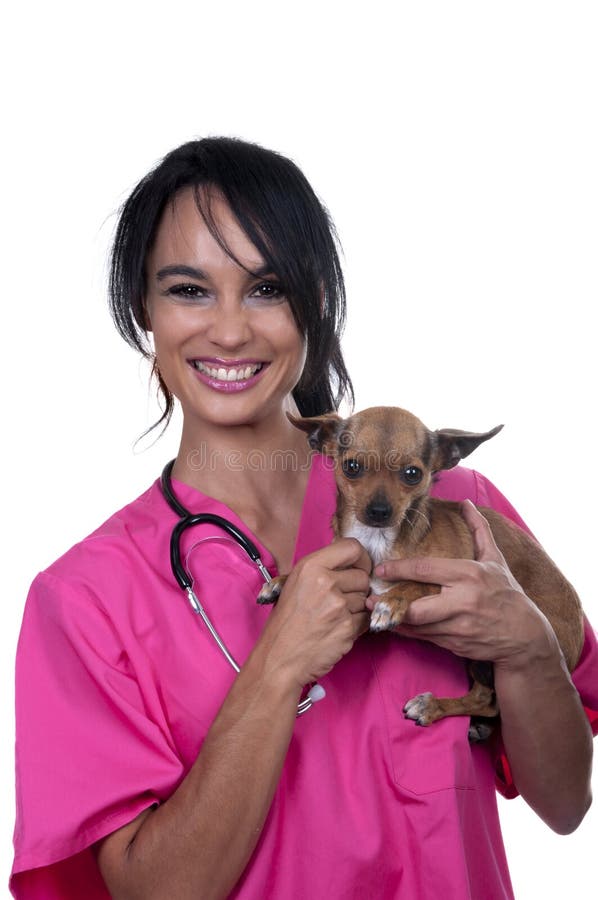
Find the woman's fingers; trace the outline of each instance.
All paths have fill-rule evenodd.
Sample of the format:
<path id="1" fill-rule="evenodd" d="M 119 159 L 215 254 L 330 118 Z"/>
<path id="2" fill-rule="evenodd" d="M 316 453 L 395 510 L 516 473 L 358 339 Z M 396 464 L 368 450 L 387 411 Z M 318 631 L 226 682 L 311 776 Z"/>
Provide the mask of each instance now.
<path id="1" fill-rule="evenodd" d="M 356 638 L 363 634 L 369 632 L 370 624 L 370 614 L 368 610 L 354 613 L 352 617 Z"/>
<path id="2" fill-rule="evenodd" d="M 473 573 L 474 563 L 470 560 L 457 560 L 438 557 L 420 557 L 394 560 L 387 560 L 375 567 L 374 574 L 388 581 L 413 581 L 441 585 L 449 585 L 463 578 L 467 573 L 469 567 Z"/>
<path id="3" fill-rule="evenodd" d="M 350 594 L 359 593 L 362 597 L 362 609 L 364 605 L 365 598 L 369 592 L 369 587 L 370 583 L 369 576 L 362 568 L 352 568 L 337 571 L 333 570 L 331 573 L 331 580 L 339 591 L 345 594 Z"/>
<path id="4" fill-rule="evenodd" d="M 436 594 L 417 599 L 408 607 L 403 621 L 407 624 L 419 627 L 423 635 L 425 626 L 435 625 L 440 622 L 445 623 L 459 614 L 460 610 L 455 608 L 455 598 L 446 595 Z"/>
<path id="5" fill-rule="evenodd" d="M 487 520 L 479 511 L 470 500 L 467 499 L 461 503 L 461 513 L 472 535 L 474 541 L 475 555 L 475 559 L 479 561 L 492 561 L 504 563 L 504 558 L 501 552 L 497 546 L 489 524 Z"/>
<path id="6" fill-rule="evenodd" d="M 360 542 L 353 538 L 341 538 L 324 548 L 316 552 L 319 562 L 324 566 L 331 569 L 339 569 L 358 568 L 369 574 L 372 569 L 372 562 L 370 556 Z"/>
<path id="7" fill-rule="evenodd" d="M 426 639 L 457 654 L 471 658 L 499 661 L 520 653 L 523 647 L 541 632 L 537 608 L 526 596 L 509 569 L 494 539 L 489 523 L 470 501 L 464 501 L 461 507 L 463 517 L 472 535 L 475 559 L 450 559 L 438 557 L 387 560 L 375 568 L 374 574 L 389 582 L 416 582 L 422 584 L 422 596 L 411 602 L 397 631 L 405 636 Z M 426 585 L 438 585 L 439 593 L 432 593 Z M 396 589 L 399 594 L 401 589 L 398 584 Z"/>
<path id="8" fill-rule="evenodd" d="M 353 539 L 342 539 L 303 558 L 287 577 L 278 603 L 268 620 L 265 633 L 268 640 L 271 633 L 276 633 L 274 660 L 283 660 L 283 664 L 302 685 L 315 680 L 330 670 L 351 648 L 355 640 L 368 629 L 370 616 L 365 604 L 369 589 L 370 557 L 359 542 Z"/>
<path id="9" fill-rule="evenodd" d="M 375 568 L 374 574 L 390 581 L 408 580 L 448 586 L 467 577 L 475 574 L 475 567 L 470 560 L 450 559 L 439 557 L 415 557 L 417 558 L 384 561 Z M 503 555 L 497 546 L 488 521 L 468 499 L 461 504 L 462 514 L 474 540 L 475 562 L 495 562 L 506 566 Z"/>

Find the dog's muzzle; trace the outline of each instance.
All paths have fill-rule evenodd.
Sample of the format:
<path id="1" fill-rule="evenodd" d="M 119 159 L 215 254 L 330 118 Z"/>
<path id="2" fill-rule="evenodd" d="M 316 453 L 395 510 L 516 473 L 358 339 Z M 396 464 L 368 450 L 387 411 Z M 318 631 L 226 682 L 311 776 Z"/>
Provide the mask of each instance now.
<path id="1" fill-rule="evenodd" d="M 365 517 L 368 525 L 376 527 L 383 527 L 387 525 L 391 519 L 393 511 L 392 506 L 387 501 L 379 500 L 372 500 L 367 506 L 365 510 Z"/>

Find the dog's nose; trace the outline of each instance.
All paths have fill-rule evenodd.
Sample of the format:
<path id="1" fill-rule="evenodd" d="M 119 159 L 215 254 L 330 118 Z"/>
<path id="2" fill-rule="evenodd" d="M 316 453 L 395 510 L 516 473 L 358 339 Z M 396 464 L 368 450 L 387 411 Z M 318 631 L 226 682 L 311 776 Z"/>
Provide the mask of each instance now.
<path id="1" fill-rule="evenodd" d="M 379 500 L 372 500 L 367 506 L 365 511 L 368 524 L 376 526 L 383 526 L 389 521 L 392 515 L 392 507 L 387 501 Z"/>

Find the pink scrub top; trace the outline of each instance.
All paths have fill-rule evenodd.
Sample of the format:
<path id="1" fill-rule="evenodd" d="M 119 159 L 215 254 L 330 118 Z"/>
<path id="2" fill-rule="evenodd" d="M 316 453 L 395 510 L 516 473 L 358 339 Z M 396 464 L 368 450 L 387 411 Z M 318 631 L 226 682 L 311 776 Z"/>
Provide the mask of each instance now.
<path id="1" fill-rule="evenodd" d="M 191 767 L 235 675 L 174 581 L 169 565 L 169 539 L 177 518 L 166 504 L 157 481 L 145 492 L 35 578 L 26 604 L 17 657 L 17 813 L 12 891 L 17 898 L 106 900 L 109 896 L 96 866 L 92 845 L 152 805 L 166 801 Z M 442 897 L 494 900 L 513 897 L 497 815 L 495 788 L 516 795 L 495 741 L 471 746 L 467 738 L 468 718 L 449 718 L 423 729 L 402 716 L 404 702 L 424 690 L 455 697 L 468 690 L 464 661 L 431 644 L 384 633 L 363 636 L 322 681 L 327 697 L 297 720 L 278 789 L 253 856 L 231 896 L 241 898 L 292 900 L 377 897 L 421 900 Z M 183 553 L 209 615 L 240 665 L 247 658 L 271 610 L 254 602 L 263 580 L 244 553 L 210 526 L 198 526 L 184 536 Z M 334 476 L 322 457 L 314 457 L 303 509 L 294 560 L 329 543 L 335 496 Z M 491 506 L 522 524 L 504 497 L 480 474 L 461 468 L 440 475 L 435 494 Z M 594 633 L 588 627 L 583 655 L 573 678 L 588 710 L 598 710 L 598 652 Z M 189 509 L 222 514 L 248 531 L 230 509 L 175 480 L 177 496 Z M 275 573 L 273 556 L 262 546 L 264 564 Z"/>

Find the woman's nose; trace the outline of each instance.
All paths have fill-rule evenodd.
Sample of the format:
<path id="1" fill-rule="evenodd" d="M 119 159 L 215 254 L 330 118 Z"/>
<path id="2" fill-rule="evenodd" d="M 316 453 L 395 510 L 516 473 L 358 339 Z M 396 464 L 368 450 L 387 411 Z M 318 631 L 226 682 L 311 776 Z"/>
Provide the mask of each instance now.
<path id="1" fill-rule="evenodd" d="M 207 337 L 213 343 L 228 350 L 244 345 L 250 339 L 251 330 L 247 311 L 239 301 L 222 300 L 215 305 Z"/>

